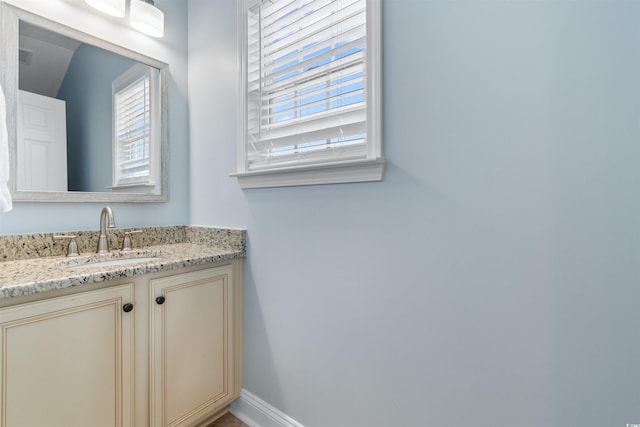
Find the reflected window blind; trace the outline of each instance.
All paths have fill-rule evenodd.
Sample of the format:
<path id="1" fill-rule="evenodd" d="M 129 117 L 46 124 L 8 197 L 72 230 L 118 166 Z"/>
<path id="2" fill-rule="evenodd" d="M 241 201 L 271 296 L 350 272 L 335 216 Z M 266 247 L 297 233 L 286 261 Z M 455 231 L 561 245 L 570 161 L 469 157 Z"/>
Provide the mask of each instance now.
<path id="1" fill-rule="evenodd" d="M 114 97 L 116 118 L 115 123 L 116 149 L 116 168 L 117 180 L 116 185 L 129 185 L 149 182 L 150 174 L 150 141 L 151 137 L 150 116 L 150 78 L 148 72 L 117 92 Z"/>
<path id="2" fill-rule="evenodd" d="M 247 155 L 249 171 L 276 167 L 366 158 L 366 0 L 262 0 L 249 9 L 247 16 Z"/>

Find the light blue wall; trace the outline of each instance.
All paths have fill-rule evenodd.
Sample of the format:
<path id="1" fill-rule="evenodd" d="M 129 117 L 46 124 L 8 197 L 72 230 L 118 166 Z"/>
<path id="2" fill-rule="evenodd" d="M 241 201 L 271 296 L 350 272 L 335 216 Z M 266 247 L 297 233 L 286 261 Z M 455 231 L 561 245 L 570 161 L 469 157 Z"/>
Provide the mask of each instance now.
<path id="1" fill-rule="evenodd" d="M 162 225 L 189 224 L 189 168 L 187 92 L 187 2 L 171 0 L 157 0 L 156 4 L 165 14 L 165 38 L 157 40 L 133 32 L 122 45 L 141 52 L 153 51 L 158 52 L 162 61 L 169 63 L 170 75 L 168 99 L 169 117 L 170 163 L 169 176 L 170 182 L 168 203 L 147 203 L 139 204 L 109 203 L 115 212 L 117 227 L 136 227 Z M 39 232 L 47 232 L 71 230 L 96 230 L 99 225 L 99 215 L 104 203 L 14 203 L 13 211 L 0 215 L 0 235 Z M 41 5 L 41 7 L 62 8 L 74 8 L 67 2 L 56 0 L 64 4 Z M 129 31 L 115 22 L 116 31 L 125 34 Z M 101 25 L 106 18 L 91 13 L 91 19 L 97 19 Z M 23 0 L 25 9 L 36 2 L 29 0 Z M 82 11 L 87 9 L 80 3 L 78 7 Z M 115 38 L 121 34 L 113 34 Z"/>
<path id="2" fill-rule="evenodd" d="M 640 3 L 624 1 L 508 1 L 384 0 L 385 146 L 388 170 L 383 183 L 241 191 L 227 174 L 235 169 L 236 67 L 235 0 L 189 0 L 189 97 L 191 144 L 191 223 L 248 228 L 249 243 L 245 277 L 244 387 L 307 426 L 435 426 L 601 427 L 640 423 L 640 341 L 638 337 L 640 289 L 640 78 Z"/>
<path id="3" fill-rule="evenodd" d="M 67 124 L 68 178 L 68 189 L 75 191 L 104 191 L 113 184 L 112 175 L 112 82 L 137 62 L 130 59 L 83 43 L 75 52 L 56 98 L 66 100 Z"/>

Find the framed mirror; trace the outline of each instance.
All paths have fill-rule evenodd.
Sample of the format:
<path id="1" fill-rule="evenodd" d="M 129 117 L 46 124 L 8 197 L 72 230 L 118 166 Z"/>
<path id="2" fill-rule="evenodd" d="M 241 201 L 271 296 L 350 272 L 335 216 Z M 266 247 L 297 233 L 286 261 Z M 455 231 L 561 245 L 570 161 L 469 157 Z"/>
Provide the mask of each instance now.
<path id="1" fill-rule="evenodd" d="M 154 59 L 2 2 L 1 6 L 3 65 L 0 69 L 0 77 L 6 95 L 10 162 L 10 189 L 14 201 L 55 202 L 162 202 L 168 200 L 168 152 L 167 97 L 168 65 Z"/>

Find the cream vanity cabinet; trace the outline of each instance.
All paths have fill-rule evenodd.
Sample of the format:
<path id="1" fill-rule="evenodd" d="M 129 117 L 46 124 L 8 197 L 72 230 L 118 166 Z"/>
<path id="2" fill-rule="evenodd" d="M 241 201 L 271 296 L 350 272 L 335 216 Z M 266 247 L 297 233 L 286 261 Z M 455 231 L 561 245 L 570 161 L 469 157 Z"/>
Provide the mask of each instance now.
<path id="1" fill-rule="evenodd" d="M 185 268 L 84 286 L 92 289 L 39 301 L 0 308 L 0 328 L 2 335 L 0 405 L 2 427 L 44 426 L 49 427 L 142 427 L 197 426 L 223 411 L 240 394 L 241 310 L 241 259 L 229 262 Z"/>
<path id="2" fill-rule="evenodd" d="M 238 343 L 232 333 L 236 327 L 233 314 L 236 296 L 233 287 L 233 270 L 230 266 L 219 267 L 150 280 L 149 287 L 154 304 L 150 312 L 151 324 L 150 360 L 151 364 L 151 425 L 155 427 L 188 426 L 225 407 L 239 395 L 239 378 L 235 377 L 239 367 L 235 347 Z"/>
<path id="3" fill-rule="evenodd" d="M 131 375 L 132 363 L 133 315 L 123 311 L 123 305 L 129 304 L 133 297 L 133 284 L 127 284 L 105 289 L 6 308 L 0 310 L 0 326 L 2 334 L 2 350 L 0 354 L 1 398 L 1 426 L 50 426 L 130 426 L 133 379 Z"/>

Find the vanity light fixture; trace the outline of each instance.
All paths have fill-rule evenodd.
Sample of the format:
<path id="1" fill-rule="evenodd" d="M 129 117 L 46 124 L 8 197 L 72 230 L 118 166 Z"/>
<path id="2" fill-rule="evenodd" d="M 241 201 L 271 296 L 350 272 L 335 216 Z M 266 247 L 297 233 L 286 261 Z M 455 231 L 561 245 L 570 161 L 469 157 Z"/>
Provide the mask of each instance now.
<path id="1" fill-rule="evenodd" d="M 164 15 L 162 11 L 155 6 L 153 0 L 131 0 L 130 5 L 129 18 L 131 26 L 138 31 L 149 36 L 157 38 L 162 38 L 164 34 Z M 126 11 L 126 0 L 84 0 L 87 4 L 101 12 L 114 17 L 125 17 Z"/>
<path id="2" fill-rule="evenodd" d="M 111 16 L 118 17 L 124 17 L 126 8 L 126 0 L 84 0 L 87 4 L 100 11 Z"/>
<path id="3" fill-rule="evenodd" d="M 152 37 L 161 38 L 164 34 L 164 15 L 162 11 L 154 6 L 154 0 L 131 0 L 130 9 L 130 23 L 133 28 L 142 33 Z"/>

